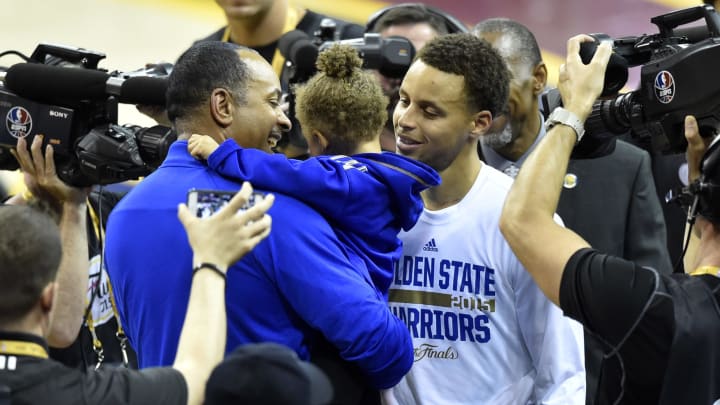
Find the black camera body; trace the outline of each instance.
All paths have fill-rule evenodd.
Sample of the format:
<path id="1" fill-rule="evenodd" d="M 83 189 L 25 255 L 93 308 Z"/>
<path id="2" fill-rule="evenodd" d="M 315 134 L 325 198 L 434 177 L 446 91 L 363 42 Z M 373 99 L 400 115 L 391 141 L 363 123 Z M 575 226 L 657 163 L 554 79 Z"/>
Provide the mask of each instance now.
<path id="1" fill-rule="evenodd" d="M 312 37 L 301 31 L 297 30 L 291 31 L 282 36 L 277 47 L 286 59 L 285 71 L 282 76 L 287 78 L 289 83 L 297 84 L 306 82 L 317 71 L 315 63 L 319 53 L 335 44 L 341 44 L 348 45 L 356 49 L 363 62 L 363 68 L 370 69 L 375 69 L 387 77 L 394 78 L 403 78 L 415 56 L 415 49 L 410 41 L 402 37 L 396 37 L 382 38 L 378 33 L 365 33 L 362 37 L 340 40 L 335 29 L 334 20 L 326 19 L 321 22 L 320 28 Z"/>
<path id="2" fill-rule="evenodd" d="M 105 55 L 93 51 L 56 45 L 40 44 L 29 59 L 29 63 L 13 65 L 0 75 L 4 83 L 0 87 L 0 117 L 4 118 L 4 125 L 0 125 L 0 170 L 14 170 L 19 166 L 9 151 L 16 146 L 17 138 L 26 138 L 29 145 L 36 135 L 43 135 L 43 143 L 54 147 L 56 166 L 59 178 L 68 184 L 79 186 L 114 183 L 138 178 L 149 174 L 161 163 L 176 135 L 170 128 L 161 126 L 146 128 L 118 125 L 118 102 L 131 102 L 139 104 L 164 104 L 164 93 L 161 80 L 167 73 L 168 66 L 162 65 L 127 73 L 118 72 L 106 73 L 96 65 Z M 154 93 L 148 98 L 147 91 Z"/>
<path id="3" fill-rule="evenodd" d="M 598 139 L 629 133 L 642 144 L 650 145 L 652 150 L 664 153 L 684 152 L 687 145 L 684 135 L 684 116 L 693 114 L 697 119 L 703 136 L 715 134 L 720 126 L 720 81 L 714 80 L 715 68 L 720 62 L 720 17 L 711 6 L 705 5 L 672 12 L 652 18 L 651 22 L 659 27 L 659 34 L 620 38 L 613 41 L 613 54 L 606 70 L 605 85 L 602 95 L 605 99 L 597 101 L 585 124 L 586 137 Z M 640 86 L 638 90 L 615 96 L 627 79 L 627 67 L 641 65 Z M 591 34 L 597 41 L 584 43 L 581 48 L 581 57 L 586 64 L 592 57 L 598 43 L 610 38 L 603 34 Z M 545 94 L 541 101 L 545 115 L 562 103 L 556 90 Z M 704 18 L 705 25 L 679 29 L 676 27 Z"/>
<path id="4" fill-rule="evenodd" d="M 317 72 L 316 61 L 320 52 L 336 43 L 346 44 L 356 49 L 363 62 L 363 67 L 378 70 L 387 77 L 402 78 L 413 61 L 415 50 L 409 40 L 400 37 L 382 38 L 377 34 L 365 34 L 355 31 L 352 24 L 340 28 L 337 22 L 329 18 L 324 18 L 312 37 L 302 30 L 295 30 L 287 32 L 279 39 L 277 48 L 285 59 L 281 79 L 283 90 L 287 94 L 288 116 L 293 123 L 293 129 L 284 136 L 278 144 L 279 148 L 289 143 L 303 149 L 307 149 L 307 143 L 300 130 L 300 125 L 295 118 L 295 93 L 293 89 L 294 85 L 305 83 Z"/>

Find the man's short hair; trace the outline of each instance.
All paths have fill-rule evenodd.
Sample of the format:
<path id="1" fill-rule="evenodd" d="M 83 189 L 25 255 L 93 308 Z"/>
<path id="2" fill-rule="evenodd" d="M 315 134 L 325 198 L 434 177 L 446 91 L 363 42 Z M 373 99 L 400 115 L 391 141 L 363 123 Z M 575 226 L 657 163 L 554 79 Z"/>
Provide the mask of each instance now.
<path id="1" fill-rule="evenodd" d="M 2 227 L 0 234 L 0 325 L 18 320 L 27 314 L 37 302 L 44 288 L 55 278 L 62 254 L 59 230 L 55 222 L 46 214 L 36 209 L 26 206 L 0 205 L 0 223 Z"/>
<path id="2" fill-rule="evenodd" d="M 471 34 L 464 33 L 440 36 L 430 41 L 419 53 L 417 58 L 429 66 L 447 73 L 464 76 L 464 88 L 469 108 L 474 111 L 489 110 L 493 116 L 499 115 L 507 103 L 509 92 L 509 73 L 502 57 L 485 41 Z"/>
<path id="3" fill-rule="evenodd" d="M 471 31 L 474 35 L 478 36 L 489 33 L 497 33 L 510 40 L 511 43 L 509 47 L 511 54 L 502 56 L 515 66 L 520 66 L 532 69 L 540 63 L 542 59 L 540 48 L 534 35 L 528 28 L 516 21 L 505 18 L 492 18 L 480 22 Z"/>
<path id="4" fill-rule="evenodd" d="M 166 93 L 167 110 L 169 119 L 174 122 L 178 119 L 184 119 L 210 98 L 212 91 L 218 88 L 224 88 L 231 92 L 237 104 L 245 103 L 249 76 L 248 65 L 239 58 L 238 50 L 244 48 L 228 42 L 210 41 L 197 43 L 183 53 L 176 62 L 168 79 L 168 87 Z"/>
<path id="5" fill-rule="evenodd" d="M 402 5 L 392 6 L 375 20 L 370 23 L 367 28 L 368 32 L 374 32 L 378 33 L 392 26 L 426 23 L 436 31 L 438 35 L 443 35 L 449 33 L 445 20 L 439 15 L 428 9 L 424 4 L 418 3 L 412 3 Z"/>

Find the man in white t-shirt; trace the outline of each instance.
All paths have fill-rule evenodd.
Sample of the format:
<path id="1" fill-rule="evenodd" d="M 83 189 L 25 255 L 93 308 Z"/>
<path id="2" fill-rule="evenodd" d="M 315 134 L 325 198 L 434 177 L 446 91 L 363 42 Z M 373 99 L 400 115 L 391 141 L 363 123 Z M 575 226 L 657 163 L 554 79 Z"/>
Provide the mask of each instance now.
<path id="1" fill-rule="evenodd" d="M 585 403 L 585 383 L 581 326 L 567 318 L 546 299 L 512 252 L 498 229 L 499 216 L 512 179 L 482 163 L 476 153 L 478 140 L 508 101 L 509 74 L 501 57 L 485 42 L 469 34 L 453 34 L 436 38 L 424 47 L 404 78 L 393 119 L 397 143 L 397 152 L 428 164 L 440 173 L 443 183 L 422 193 L 425 208 L 415 228 L 399 235 L 404 244 L 403 255 L 396 268 L 390 299 L 391 310 L 407 324 L 414 341 L 415 362 L 410 372 L 392 391 L 392 399 L 401 404 L 466 404 Z"/>

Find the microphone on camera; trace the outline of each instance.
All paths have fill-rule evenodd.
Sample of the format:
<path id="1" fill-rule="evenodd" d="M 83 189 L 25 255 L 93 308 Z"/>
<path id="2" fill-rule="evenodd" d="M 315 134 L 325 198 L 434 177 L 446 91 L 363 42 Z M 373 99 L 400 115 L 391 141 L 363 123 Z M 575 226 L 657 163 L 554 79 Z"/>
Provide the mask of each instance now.
<path id="1" fill-rule="evenodd" d="M 165 94 L 167 89 L 167 79 L 163 77 L 135 76 L 124 79 L 111 76 L 107 82 L 106 91 L 110 94 L 118 96 L 118 102 L 129 104 L 158 105 L 165 106 L 166 102 Z"/>
<path id="2" fill-rule="evenodd" d="M 32 63 L 20 63 L 12 66 L 7 70 L 3 82 L 5 87 L 19 96 L 38 101 L 49 100 L 103 100 L 112 95 L 117 96 L 119 102 L 131 104 L 165 105 L 165 90 L 167 86 L 166 78 L 156 77 L 132 77 L 125 79 L 112 76 L 105 72 L 97 70 L 63 67 Z"/>
<path id="3" fill-rule="evenodd" d="M 283 35 L 278 42 L 278 49 L 285 58 L 293 63 L 296 69 L 303 72 L 311 72 L 315 70 L 315 62 L 319 54 L 318 46 L 313 42 L 312 38 L 302 31 L 298 30 L 293 30 Z"/>
<path id="4" fill-rule="evenodd" d="M 687 38 L 687 42 L 692 43 L 699 42 L 710 37 L 711 33 L 706 25 L 700 26 L 693 26 L 673 29 L 672 36 L 677 37 L 682 37 Z"/>

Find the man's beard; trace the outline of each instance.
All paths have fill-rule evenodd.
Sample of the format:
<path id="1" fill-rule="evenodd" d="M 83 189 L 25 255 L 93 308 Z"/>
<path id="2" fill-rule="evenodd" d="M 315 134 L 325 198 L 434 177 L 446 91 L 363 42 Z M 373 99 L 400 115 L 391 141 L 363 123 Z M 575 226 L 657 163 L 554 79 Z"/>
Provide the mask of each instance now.
<path id="1" fill-rule="evenodd" d="M 495 133 L 486 133 L 480 137 L 481 142 L 486 146 L 488 146 L 495 150 L 500 149 L 508 145 L 515 140 L 512 131 L 509 121 L 504 127 L 502 131 Z"/>

